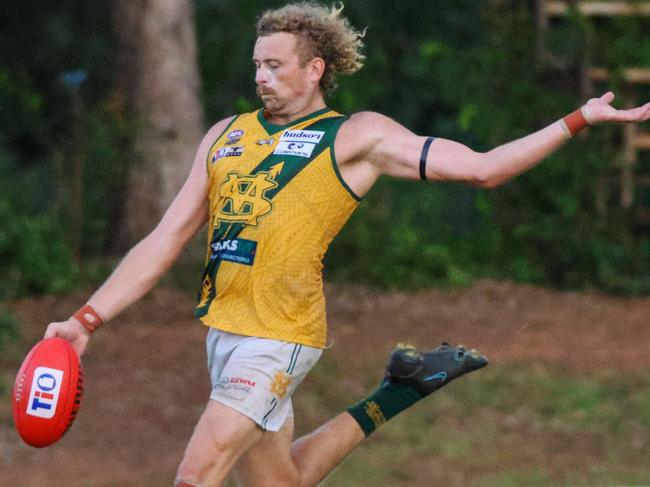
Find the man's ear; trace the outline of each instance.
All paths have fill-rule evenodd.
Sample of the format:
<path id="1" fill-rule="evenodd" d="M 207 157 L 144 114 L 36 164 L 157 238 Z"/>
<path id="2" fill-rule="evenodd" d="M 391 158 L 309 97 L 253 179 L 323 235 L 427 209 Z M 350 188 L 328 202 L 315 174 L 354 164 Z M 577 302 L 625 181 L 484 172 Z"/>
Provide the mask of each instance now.
<path id="1" fill-rule="evenodd" d="M 324 73 L 325 69 L 325 61 L 319 57 L 314 57 L 309 63 L 309 80 L 317 84 L 319 83 Z"/>

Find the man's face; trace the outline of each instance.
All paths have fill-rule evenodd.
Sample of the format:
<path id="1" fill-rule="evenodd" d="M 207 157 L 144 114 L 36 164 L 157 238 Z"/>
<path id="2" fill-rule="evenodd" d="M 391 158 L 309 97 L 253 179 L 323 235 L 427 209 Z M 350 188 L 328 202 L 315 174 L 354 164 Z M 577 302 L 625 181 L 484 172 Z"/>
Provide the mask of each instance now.
<path id="1" fill-rule="evenodd" d="M 318 79 L 314 84 L 314 76 L 312 68 L 308 62 L 305 67 L 301 67 L 299 57 L 296 48 L 296 37 L 292 34 L 283 32 L 259 37 L 254 48 L 253 59 L 256 69 L 255 81 L 257 86 L 257 91 L 267 110 L 274 114 L 283 115 L 295 108 L 294 104 L 315 89 L 318 89 Z"/>

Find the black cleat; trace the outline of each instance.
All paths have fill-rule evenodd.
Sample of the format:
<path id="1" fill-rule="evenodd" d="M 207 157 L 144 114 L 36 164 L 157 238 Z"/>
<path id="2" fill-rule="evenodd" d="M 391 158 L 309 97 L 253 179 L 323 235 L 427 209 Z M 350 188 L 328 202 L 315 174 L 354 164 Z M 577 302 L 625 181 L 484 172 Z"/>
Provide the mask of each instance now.
<path id="1" fill-rule="evenodd" d="M 467 350 L 462 346 L 454 347 L 444 343 L 431 351 L 419 352 L 413 346 L 400 344 L 391 352 L 385 374 L 384 382 L 401 383 L 414 387 L 425 397 L 455 379 L 463 375 L 486 366 L 488 362 L 487 358 L 483 356 L 475 349 Z"/>

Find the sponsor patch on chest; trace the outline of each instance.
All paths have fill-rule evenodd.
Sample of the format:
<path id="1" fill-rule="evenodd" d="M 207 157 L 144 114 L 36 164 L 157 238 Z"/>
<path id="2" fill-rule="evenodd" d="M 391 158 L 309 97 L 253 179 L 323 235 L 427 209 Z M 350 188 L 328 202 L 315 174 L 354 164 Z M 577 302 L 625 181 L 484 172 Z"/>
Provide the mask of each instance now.
<path id="1" fill-rule="evenodd" d="M 229 146 L 218 149 L 213 149 L 209 155 L 209 159 L 211 164 L 215 164 L 219 159 L 226 157 L 239 157 L 243 154 L 244 150 L 244 146 Z"/>
<path id="2" fill-rule="evenodd" d="M 307 158 L 311 157 L 314 149 L 326 133 L 324 131 L 302 130 L 285 130 L 280 138 L 278 145 L 273 153 L 279 155 L 285 155 L 302 157 Z"/>
<path id="3" fill-rule="evenodd" d="M 257 246 L 257 242 L 244 239 L 233 239 L 231 240 L 225 240 L 217 242 L 211 244 L 212 255 L 221 259 L 221 260 L 251 266 L 253 265 L 255 258 Z"/>

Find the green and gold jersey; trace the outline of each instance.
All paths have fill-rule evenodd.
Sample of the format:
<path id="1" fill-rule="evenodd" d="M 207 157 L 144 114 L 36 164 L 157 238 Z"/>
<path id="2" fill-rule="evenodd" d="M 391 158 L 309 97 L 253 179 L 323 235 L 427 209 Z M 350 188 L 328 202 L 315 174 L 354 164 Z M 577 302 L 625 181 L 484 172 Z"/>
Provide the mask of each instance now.
<path id="1" fill-rule="evenodd" d="M 196 314 L 205 324 L 231 333 L 282 340 L 322 348 L 326 342 L 325 302 L 322 287 L 322 259 L 329 244 L 358 205 L 358 199 L 340 178 L 333 148 L 335 136 L 345 117 L 326 108 L 283 126 L 268 124 L 262 110 L 237 116 L 211 147 L 207 162 L 210 212 L 207 259 Z"/>

